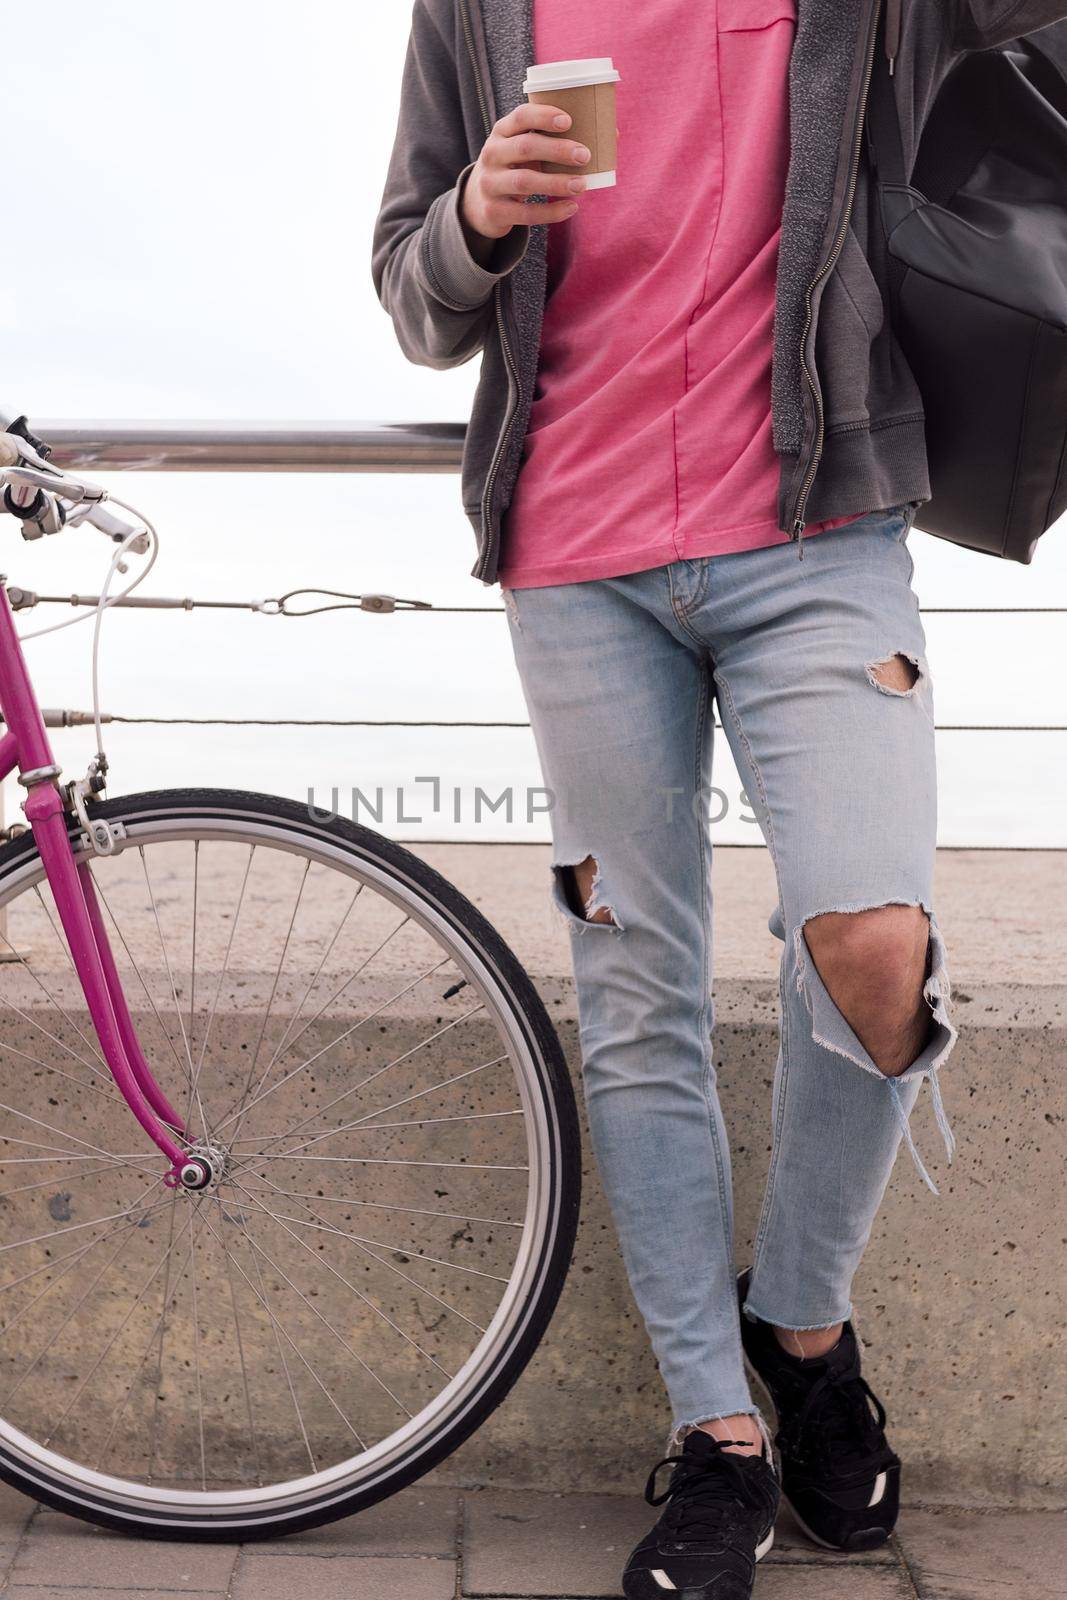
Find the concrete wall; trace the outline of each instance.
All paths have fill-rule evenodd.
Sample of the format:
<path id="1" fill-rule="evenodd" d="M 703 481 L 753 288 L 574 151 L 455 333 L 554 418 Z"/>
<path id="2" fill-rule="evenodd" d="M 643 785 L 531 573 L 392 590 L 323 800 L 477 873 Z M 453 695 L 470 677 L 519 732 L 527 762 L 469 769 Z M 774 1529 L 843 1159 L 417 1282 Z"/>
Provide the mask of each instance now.
<path id="1" fill-rule="evenodd" d="M 1067 1184 L 1067 1091 L 1064 1080 L 1067 991 L 1060 960 L 1067 945 L 1067 857 L 974 853 L 944 857 L 938 911 L 949 945 L 961 1042 L 942 1079 L 946 1105 L 959 1144 L 956 1162 L 947 1170 L 924 1087 L 913 1120 L 914 1134 L 942 1192 L 934 1198 L 902 1156 L 854 1291 L 868 1377 L 888 1404 L 894 1443 L 906 1461 L 906 1496 L 913 1501 L 1053 1507 L 1067 1506 Z M 583 1215 L 574 1265 L 548 1337 L 510 1397 L 473 1440 L 436 1471 L 438 1481 L 637 1491 L 664 1443 L 670 1419 L 662 1386 L 624 1276 L 613 1229 L 585 1142 Z M 715 868 L 718 936 L 717 1061 L 733 1149 L 738 1263 L 747 1261 L 768 1161 L 770 1088 L 776 1049 L 776 943 L 765 930 L 774 886 L 762 851 L 720 851 Z M 462 846 L 422 852 L 478 902 L 528 965 L 559 1029 L 581 1103 L 576 1012 L 566 933 L 547 908 L 547 850 Z M 49 1075 L 26 1070 L 45 1024 L 58 1036 L 81 1021 L 68 974 L 46 964 L 47 946 L 38 932 L 36 970 L 48 976 L 48 995 L 25 969 L 9 969 L 5 990 L 23 1008 L 4 1018 L 3 1044 L 29 1053 L 4 1062 L 12 1096 L 48 1121 Z M 239 1088 L 273 979 L 267 968 L 234 974 L 216 1021 L 220 1085 L 204 1085 L 230 1098 Z M 294 1114 L 318 1115 L 312 1096 L 345 1085 L 352 1062 L 374 1060 L 375 1041 L 357 1034 L 350 1061 L 337 1059 L 313 1087 L 299 1077 L 270 1103 L 280 1127 Z M 270 1402 L 272 1359 L 267 1340 L 252 1361 L 279 1438 L 261 1440 L 270 1457 L 292 1445 L 291 1417 Z M 71 1375 L 60 1362 L 44 1363 L 20 1399 L 50 1411 Z M 190 1383 L 189 1327 L 173 1330 L 166 1384 L 179 1398 Z M 388 1050 L 426 1035 L 426 1015 L 392 1013 Z M 87 1096 L 82 1136 L 106 1143 L 107 1097 Z M 408 1314 L 403 1286 L 384 1278 L 372 1291 L 397 1318 Z M 480 1082 L 461 1102 L 465 1111 L 492 1108 L 503 1087 Z M 18 1199 L 28 1221 L 63 1197 L 36 1188 Z M 318 1306 L 327 1315 L 350 1315 L 351 1303 L 323 1281 Z M 211 1419 L 222 1448 L 242 1422 L 236 1405 Z M 301 987 L 293 978 L 274 1005 L 274 1026 L 281 1030 Z M 124 1393 L 101 1384 L 93 1399 L 101 1421 Z M 344 1352 L 335 1350 L 329 1381 L 354 1389 Z M 218 1271 L 202 1288 L 208 1307 L 227 1290 Z M 280 1240 L 278 1263 L 292 1271 L 302 1252 Z M 466 1125 L 439 1137 L 473 1153 Z M 137 1235 L 147 1271 L 154 1256 L 151 1228 Z M 67 993 L 67 1019 L 49 1015 L 50 995 Z M 400 1096 L 420 1083 L 414 1068 L 390 1088 Z M 149 1041 L 154 1021 L 141 1006 L 137 1026 Z M 147 1407 L 156 1378 L 148 1365 L 142 1374 Z M 166 974 L 148 973 L 150 989 L 165 993 Z M 383 976 L 383 995 L 401 990 L 394 973 Z M 371 948 L 377 937 L 372 916 L 360 934 Z M 440 1077 L 447 1075 L 451 1038 L 442 1044 Z M 267 920 L 252 935 L 269 949 Z M 402 950 L 396 972 L 415 957 Z"/>

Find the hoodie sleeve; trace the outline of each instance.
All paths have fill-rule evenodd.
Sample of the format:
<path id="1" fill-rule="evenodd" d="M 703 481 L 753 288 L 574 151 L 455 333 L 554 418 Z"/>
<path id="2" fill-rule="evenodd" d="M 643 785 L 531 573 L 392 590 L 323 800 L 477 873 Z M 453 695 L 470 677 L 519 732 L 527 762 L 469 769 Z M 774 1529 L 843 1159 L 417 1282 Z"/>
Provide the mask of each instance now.
<path id="1" fill-rule="evenodd" d="M 394 143 L 372 242 L 372 278 L 380 301 L 392 320 L 401 349 L 411 362 L 440 370 L 460 365 L 481 351 L 491 316 L 491 297 L 495 284 L 523 258 L 529 239 L 529 227 L 517 225 L 495 244 L 486 266 L 475 259 L 466 241 L 460 209 L 464 188 L 473 166 L 462 114 L 453 31 L 447 26 L 455 7 L 436 4 L 434 0 L 415 0 L 402 81 L 400 107 Z"/>
<path id="2" fill-rule="evenodd" d="M 979 50 L 998 46 L 1031 33 L 1067 17 L 1067 0 L 956 0 L 956 46 L 962 50 Z"/>

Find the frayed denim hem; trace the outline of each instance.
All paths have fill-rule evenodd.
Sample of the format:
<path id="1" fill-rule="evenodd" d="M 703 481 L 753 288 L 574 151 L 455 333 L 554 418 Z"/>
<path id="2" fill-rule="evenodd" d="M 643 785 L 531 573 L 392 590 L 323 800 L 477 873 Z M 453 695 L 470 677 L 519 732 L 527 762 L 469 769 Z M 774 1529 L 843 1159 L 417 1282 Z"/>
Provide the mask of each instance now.
<path id="1" fill-rule="evenodd" d="M 777 1327 L 796 1332 L 817 1331 L 850 1321 L 854 1316 L 854 1308 L 851 1300 L 843 1312 L 836 1315 L 832 1314 L 818 1321 L 810 1322 L 793 1321 L 790 1317 L 776 1314 L 768 1314 L 753 1308 L 751 1300 L 746 1300 L 741 1313 L 746 1314 L 758 1321 Z"/>
<path id="2" fill-rule="evenodd" d="M 672 1429 L 666 1441 L 665 1452 L 668 1456 L 679 1450 L 686 1435 L 705 1422 L 713 1420 L 724 1420 L 728 1417 L 743 1415 L 755 1417 L 763 1441 L 768 1461 L 773 1459 L 773 1446 L 770 1434 L 764 1418 L 758 1407 L 750 1404 L 727 1412 L 716 1411 L 702 1412 L 691 1420 L 677 1423 Z"/>

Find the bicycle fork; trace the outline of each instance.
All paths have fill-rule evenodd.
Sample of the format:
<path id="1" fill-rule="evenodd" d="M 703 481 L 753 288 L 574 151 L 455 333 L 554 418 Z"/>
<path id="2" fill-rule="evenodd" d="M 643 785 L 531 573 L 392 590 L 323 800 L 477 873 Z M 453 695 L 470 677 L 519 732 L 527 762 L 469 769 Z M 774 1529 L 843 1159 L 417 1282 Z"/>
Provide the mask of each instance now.
<path id="1" fill-rule="evenodd" d="M 88 862 L 76 866 L 56 764 L 15 627 L 4 578 L 0 576 L 0 707 L 8 730 L 0 737 L 0 781 L 17 769 L 19 782 L 28 790 L 23 809 L 31 827 L 80 984 L 107 1065 L 118 1088 L 139 1124 L 172 1164 L 164 1180 L 170 1187 L 206 1188 L 213 1176 L 211 1166 L 176 1141 L 190 1138 L 184 1121 L 174 1110 L 152 1074 L 141 1048 L 109 942 Z"/>

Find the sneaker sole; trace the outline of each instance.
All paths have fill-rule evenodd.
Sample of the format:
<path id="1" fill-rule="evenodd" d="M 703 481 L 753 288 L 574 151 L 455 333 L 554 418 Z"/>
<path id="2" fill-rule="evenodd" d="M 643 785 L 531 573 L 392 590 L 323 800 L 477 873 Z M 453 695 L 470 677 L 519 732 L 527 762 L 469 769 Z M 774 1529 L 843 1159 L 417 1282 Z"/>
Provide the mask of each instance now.
<path id="1" fill-rule="evenodd" d="M 643 1569 L 632 1576 L 636 1581 L 631 1581 L 630 1573 L 624 1573 L 622 1581 L 623 1593 L 627 1600 L 647 1600 L 651 1594 L 664 1595 L 678 1592 L 676 1587 L 661 1569 Z M 768 1554 L 774 1545 L 775 1534 L 773 1525 L 766 1537 L 756 1547 L 754 1559 L 757 1564 Z M 652 1588 L 644 1579 L 652 1579 Z"/>

